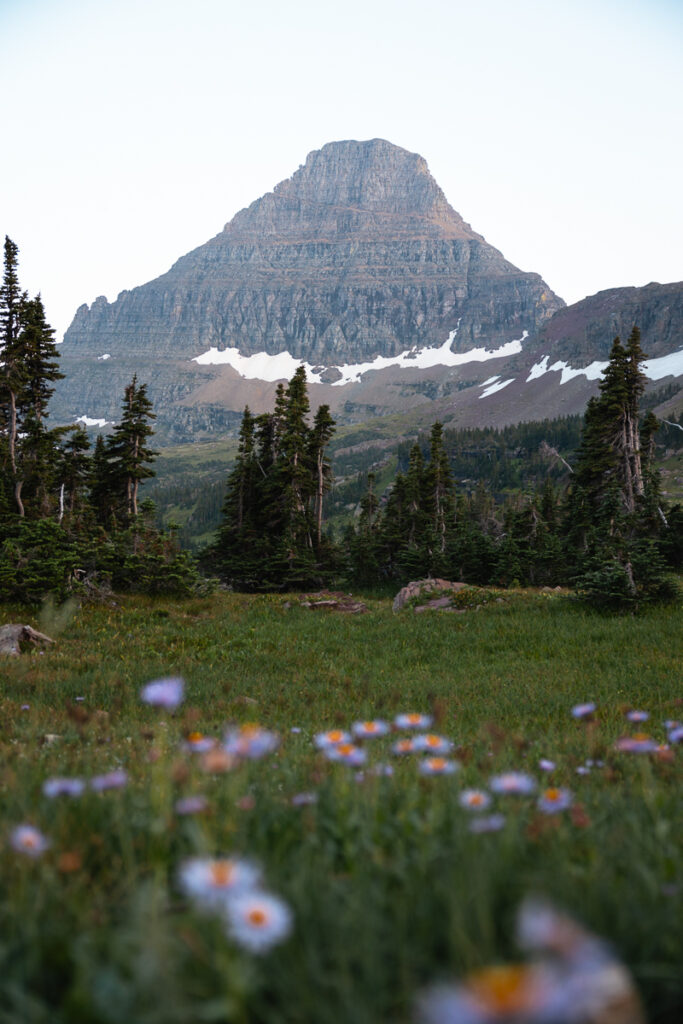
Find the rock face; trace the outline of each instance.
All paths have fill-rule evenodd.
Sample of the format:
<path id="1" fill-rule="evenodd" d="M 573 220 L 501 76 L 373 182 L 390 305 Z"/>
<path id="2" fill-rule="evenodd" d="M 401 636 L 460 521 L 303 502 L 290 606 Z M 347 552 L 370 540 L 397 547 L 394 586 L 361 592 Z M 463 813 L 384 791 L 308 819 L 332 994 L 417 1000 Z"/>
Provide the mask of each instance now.
<path id="1" fill-rule="evenodd" d="M 182 258 L 161 278 L 119 295 L 114 303 L 102 298 L 79 308 L 62 345 L 63 367 L 68 376 L 57 394 L 58 415 L 118 416 L 119 389 L 110 385 L 136 368 L 140 379 L 148 381 L 155 404 L 185 403 L 198 386 L 221 375 L 214 367 L 201 370 L 191 360 L 210 349 L 237 348 L 241 354 L 288 352 L 295 358 L 326 368 L 334 381 L 335 366 L 397 355 L 412 348 L 440 347 L 457 326 L 452 350 L 493 349 L 533 332 L 564 305 L 537 274 L 525 273 L 511 265 L 451 208 L 423 158 L 382 140 L 334 142 L 311 154 L 297 172 L 233 218 L 218 236 Z"/>

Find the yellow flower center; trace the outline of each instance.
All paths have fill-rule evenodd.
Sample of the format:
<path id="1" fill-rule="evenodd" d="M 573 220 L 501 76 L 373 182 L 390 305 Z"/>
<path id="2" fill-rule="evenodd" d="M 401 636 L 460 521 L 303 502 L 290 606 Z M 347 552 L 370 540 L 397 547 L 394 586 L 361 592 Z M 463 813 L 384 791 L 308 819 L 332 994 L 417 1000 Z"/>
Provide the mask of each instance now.
<path id="1" fill-rule="evenodd" d="M 373 732 L 377 731 L 377 724 L 374 722 L 364 722 L 363 727 L 364 731 L 369 732 Z"/>
<path id="2" fill-rule="evenodd" d="M 340 730 L 333 730 L 327 733 L 327 740 L 332 743 L 339 743 L 343 738 L 344 733 Z"/>
<path id="3" fill-rule="evenodd" d="M 263 909 L 259 908 L 252 908 L 247 915 L 247 919 L 250 925 L 257 927 L 263 927 L 267 922 L 267 916 Z"/>
<path id="4" fill-rule="evenodd" d="M 440 771 L 444 769 L 446 765 L 445 759 L 436 757 L 428 760 L 430 769 L 434 771 Z"/>
<path id="5" fill-rule="evenodd" d="M 545 790 L 543 795 L 545 800 L 552 802 L 555 802 L 561 799 L 561 791 L 556 788 L 550 788 Z"/>
<path id="6" fill-rule="evenodd" d="M 200 741 L 204 738 L 202 732 L 191 732 L 188 736 L 188 742 L 193 743 Z"/>
<path id="7" fill-rule="evenodd" d="M 347 756 L 351 754 L 355 749 L 353 745 L 347 743 L 345 744 L 339 744 L 337 747 L 337 751 L 343 756 Z"/>
<path id="8" fill-rule="evenodd" d="M 471 975 L 467 980 L 467 987 L 475 1000 L 484 1006 L 486 1010 L 495 1014 L 501 1013 L 516 1013 L 527 1010 L 533 1005 L 536 995 L 528 967 L 520 965 L 486 968 Z"/>
<path id="9" fill-rule="evenodd" d="M 421 720 L 421 715 L 416 713 L 412 713 L 407 715 L 407 721 L 411 724 L 418 724 Z"/>
<path id="10" fill-rule="evenodd" d="M 641 733 L 635 733 L 632 738 L 636 741 L 641 742 L 649 741 L 651 738 L 649 734 Z"/>
<path id="11" fill-rule="evenodd" d="M 231 862 L 224 860 L 213 862 L 210 869 L 211 878 L 214 885 L 221 887 L 225 887 L 230 885 L 233 879 L 234 873 L 234 866 Z"/>
<path id="12" fill-rule="evenodd" d="M 469 803 L 474 806 L 479 806 L 484 802 L 484 798 L 482 794 L 478 793 L 473 793 L 469 799 Z"/>
<path id="13" fill-rule="evenodd" d="M 433 735 L 428 735 L 425 742 L 428 746 L 433 747 L 437 747 L 440 745 L 441 741 L 440 737 Z"/>
<path id="14" fill-rule="evenodd" d="M 398 742 L 396 749 L 404 752 L 413 750 L 413 745 L 411 740 L 403 740 Z"/>

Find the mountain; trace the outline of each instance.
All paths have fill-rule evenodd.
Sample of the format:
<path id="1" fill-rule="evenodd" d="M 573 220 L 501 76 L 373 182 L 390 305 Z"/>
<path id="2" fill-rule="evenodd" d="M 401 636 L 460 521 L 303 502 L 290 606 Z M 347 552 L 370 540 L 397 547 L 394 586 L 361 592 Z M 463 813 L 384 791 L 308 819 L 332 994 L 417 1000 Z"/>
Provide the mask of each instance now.
<path id="1" fill-rule="evenodd" d="M 92 420 L 116 420 L 124 387 L 134 375 L 148 383 L 162 441 L 193 440 L 236 428 L 245 403 L 257 412 L 271 407 L 276 380 L 289 378 L 300 361 L 307 365 L 313 405 L 328 402 L 338 420 L 355 421 L 420 407 L 461 423 L 506 422 L 582 409 L 596 376 L 575 374 L 569 384 L 554 364 L 588 365 L 606 357 L 617 322 L 625 335 L 639 315 L 650 314 L 655 344 L 670 351 L 681 346 L 681 285 L 616 290 L 567 308 L 538 275 L 516 269 L 450 206 L 422 157 L 382 140 L 333 142 L 310 154 L 301 168 L 232 219 L 216 237 L 179 259 L 165 275 L 108 301 L 103 297 L 79 308 L 62 345 L 62 369 L 67 375 L 55 394 L 51 414 L 61 423 L 84 415 Z"/>

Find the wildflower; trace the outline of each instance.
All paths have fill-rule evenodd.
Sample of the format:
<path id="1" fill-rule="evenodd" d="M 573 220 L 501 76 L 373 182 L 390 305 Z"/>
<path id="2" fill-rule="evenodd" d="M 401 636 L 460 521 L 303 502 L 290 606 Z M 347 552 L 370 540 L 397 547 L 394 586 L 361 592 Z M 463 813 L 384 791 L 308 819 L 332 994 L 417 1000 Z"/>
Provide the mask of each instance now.
<path id="1" fill-rule="evenodd" d="M 329 760 L 345 763 L 354 766 L 358 766 L 364 763 L 366 759 L 366 751 L 360 748 L 351 743 L 341 743 L 332 745 L 325 749 L 324 753 Z"/>
<path id="2" fill-rule="evenodd" d="M 203 772 L 212 774 L 230 772 L 235 766 L 238 760 L 233 755 L 229 754 L 223 748 L 216 748 L 210 750 L 203 755 L 201 761 L 201 767 Z"/>
<path id="3" fill-rule="evenodd" d="M 85 784 L 83 780 L 79 778 L 63 778 L 56 777 L 46 780 L 43 784 L 42 790 L 44 795 L 49 798 L 53 798 L 62 795 L 73 797 L 81 796 L 85 788 Z"/>
<path id="4" fill-rule="evenodd" d="M 90 786 L 94 791 L 99 792 L 112 789 L 122 788 L 127 784 L 128 778 L 127 773 L 121 769 L 117 769 L 107 773 L 95 776 L 90 781 Z"/>
<path id="5" fill-rule="evenodd" d="M 292 925 L 292 914 L 287 904 L 279 898 L 263 892 L 250 892 L 241 894 L 225 904 L 229 933 L 238 945 L 253 953 L 260 954 L 264 953 L 274 945 L 282 941 L 289 935 Z"/>
<path id="6" fill-rule="evenodd" d="M 459 797 L 460 804 L 466 809 L 476 811 L 482 811 L 488 808 L 491 802 L 491 796 L 482 790 L 473 789 L 463 790 Z"/>
<path id="7" fill-rule="evenodd" d="M 214 738 L 206 736 L 199 732 L 190 732 L 187 736 L 182 745 L 184 750 L 188 752 L 205 753 L 212 749 L 217 744 Z"/>
<path id="8" fill-rule="evenodd" d="M 590 766 L 585 765 L 581 765 L 576 768 L 576 774 L 583 776 L 589 775 L 591 771 Z"/>
<path id="9" fill-rule="evenodd" d="M 30 705 L 28 704 L 24 704 L 20 707 L 22 711 L 26 711 L 30 710 Z"/>
<path id="10" fill-rule="evenodd" d="M 615 744 L 615 749 L 622 752 L 641 753 L 654 753 L 658 748 L 658 744 L 652 737 L 644 733 L 637 733 L 630 737 L 621 737 Z"/>
<path id="11" fill-rule="evenodd" d="M 291 804 L 296 807 L 303 806 L 312 805 L 317 803 L 318 797 L 316 793 L 303 792 L 295 795 L 291 799 Z"/>
<path id="12" fill-rule="evenodd" d="M 196 857 L 186 860 L 180 867 L 179 882 L 182 889 L 192 898 L 209 909 L 223 903 L 227 897 L 252 889 L 260 882 L 260 871 L 251 863 L 236 857 L 216 858 L 203 858 Z"/>
<path id="13" fill-rule="evenodd" d="M 469 831 L 477 834 L 498 831 L 504 827 L 505 823 L 505 816 L 499 813 L 495 813 L 487 816 L 476 817 L 471 820 L 468 825 Z"/>
<path id="14" fill-rule="evenodd" d="M 414 740 L 410 739 L 404 739 L 396 742 L 392 747 L 392 752 L 396 755 L 403 755 L 416 752 Z"/>
<path id="15" fill-rule="evenodd" d="M 208 809 L 208 800 L 202 795 L 195 795 L 178 799 L 174 806 L 176 814 L 184 816 L 202 813 Z"/>
<path id="16" fill-rule="evenodd" d="M 438 756 L 424 758 L 419 764 L 419 771 L 425 775 L 443 775 L 455 773 L 460 767 L 457 762 Z"/>
<path id="17" fill-rule="evenodd" d="M 17 852 L 21 852 L 32 858 L 38 858 L 50 845 L 50 841 L 37 829 L 29 825 L 23 825 L 15 827 L 10 836 L 10 844 Z"/>
<path id="18" fill-rule="evenodd" d="M 544 771 L 549 772 L 554 771 L 556 766 L 554 761 L 543 758 L 541 758 L 538 763 L 539 768 Z"/>
<path id="19" fill-rule="evenodd" d="M 639 723 L 647 721 L 650 717 L 648 712 L 640 710 L 631 710 L 627 712 L 625 717 L 632 723 Z"/>
<path id="20" fill-rule="evenodd" d="M 142 689 L 140 694 L 142 701 L 153 706 L 174 710 L 179 706 L 183 699 L 184 691 L 184 681 L 180 678 L 171 677 L 155 680 L 145 685 Z"/>
<path id="21" fill-rule="evenodd" d="M 293 734 L 300 734 L 302 730 L 301 729 L 300 727 L 291 727 L 290 732 Z"/>
<path id="22" fill-rule="evenodd" d="M 579 719 L 589 718 L 596 710 L 597 704 L 591 702 L 574 705 L 572 709 L 572 714 L 574 718 Z"/>
<path id="23" fill-rule="evenodd" d="M 317 734 L 314 738 L 314 743 L 318 749 L 325 750 L 330 747 L 340 744 L 346 744 L 351 743 L 352 739 L 350 733 L 339 729 L 335 729 L 322 733 Z"/>
<path id="24" fill-rule="evenodd" d="M 492 791 L 501 794 L 506 794 L 523 795 L 532 793 L 536 787 L 535 780 L 527 774 L 520 772 L 508 772 L 492 778 L 489 784 Z"/>
<path id="25" fill-rule="evenodd" d="M 552 787 L 543 790 L 539 797 L 537 804 L 539 810 L 546 814 L 556 813 L 566 809 L 571 805 L 572 799 L 572 795 L 567 789 Z"/>
<path id="26" fill-rule="evenodd" d="M 373 738 L 385 735 L 389 731 L 389 727 L 386 722 L 379 720 L 372 720 L 370 721 L 363 721 L 355 722 L 352 727 L 352 733 L 358 739 L 362 739 Z"/>
<path id="27" fill-rule="evenodd" d="M 677 744 L 683 741 L 683 726 L 678 725 L 670 730 L 668 734 L 668 738 L 669 742 L 673 744 Z"/>
<path id="28" fill-rule="evenodd" d="M 224 738 L 224 749 L 228 754 L 251 759 L 258 759 L 275 750 L 280 742 L 277 733 L 264 729 L 255 723 L 248 723 L 237 728 L 229 729 Z"/>
<path id="29" fill-rule="evenodd" d="M 452 750 L 454 745 L 450 740 L 435 734 L 423 734 L 415 737 L 414 741 L 414 749 L 417 751 L 424 751 L 434 755 L 446 754 Z"/>
<path id="30" fill-rule="evenodd" d="M 429 729 L 432 724 L 432 716 L 418 713 L 404 713 L 396 716 L 394 720 L 394 725 L 398 730 L 415 729 Z"/>

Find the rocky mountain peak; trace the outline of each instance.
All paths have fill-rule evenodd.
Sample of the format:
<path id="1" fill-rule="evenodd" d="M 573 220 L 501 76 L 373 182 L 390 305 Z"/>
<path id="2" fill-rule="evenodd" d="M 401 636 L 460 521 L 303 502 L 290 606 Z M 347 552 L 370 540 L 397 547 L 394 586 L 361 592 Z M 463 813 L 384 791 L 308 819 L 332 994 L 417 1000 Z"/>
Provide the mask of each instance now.
<path id="1" fill-rule="evenodd" d="M 273 190 L 236 215 L 224 228 L 225 240 L 246 241 L 249 237 L 261 240 L 273 235 L 286 235 L 290 241 L 325 240 L 352 235 L 359 239 L 377 238 L 392 239 L 427 237 L 482 240 L 450 206 L 444 194 L 432 176 L 424 159 L 383 139 L 344 141 L 329 143 L 308 155 L 305 163 L 289 178 L 279 183 Z"/>

